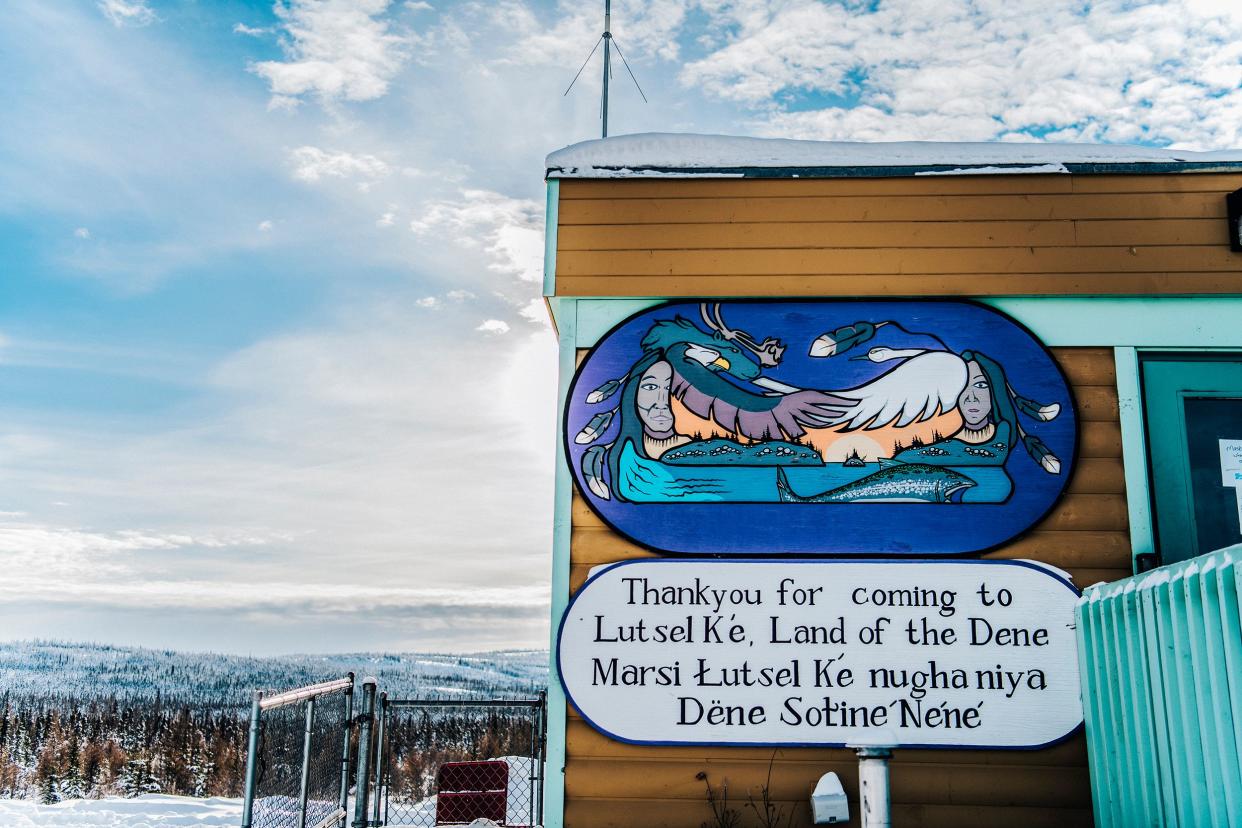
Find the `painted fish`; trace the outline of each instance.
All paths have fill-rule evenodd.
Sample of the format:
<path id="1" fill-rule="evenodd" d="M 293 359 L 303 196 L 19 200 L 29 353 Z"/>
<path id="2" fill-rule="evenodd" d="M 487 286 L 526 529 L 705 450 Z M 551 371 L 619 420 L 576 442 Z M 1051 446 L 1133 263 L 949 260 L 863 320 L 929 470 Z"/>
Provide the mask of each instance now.
<path id="1" fill-rule="evenodd" d="M 887 466 L 879 471 L 848 484 L 812 496 L 800 496 L 791 490 L 783 467 L 777 470 L 777 486 L 781 502 L 814 503 L 876 502 L 949 503 L 955 493 L 976 485 L 973 480 L 945 467 L 897 462 Z"/>

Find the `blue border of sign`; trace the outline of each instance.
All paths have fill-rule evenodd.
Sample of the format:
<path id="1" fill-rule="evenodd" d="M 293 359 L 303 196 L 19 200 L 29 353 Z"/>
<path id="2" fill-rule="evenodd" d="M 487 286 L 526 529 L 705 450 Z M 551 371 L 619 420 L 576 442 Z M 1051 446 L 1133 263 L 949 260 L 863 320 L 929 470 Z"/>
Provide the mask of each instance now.
<path id="1" fill-rule="evenodd" d="M 759 742 L 634 740 L 617 735 L 600 726 L 578 705 L 565 681 L 562 666 L 563 649 L 561 645 L 564 627 L 577 600 L 593 582 L 614 569 L 634 564 L 650 564 L 687 563 L 693 559 L 659 558 L 655 559 L 633 559 L 605 565 L 603 569 L 589 577 L 571 598 L 559 622 L 556 643 L 558 681 L 568 702 L 594 730 L 620 743 L 644 746 L 788 747 L 811 748 L 847 748 L 844 742 Z M 807 564 L 819 566 L 841 564 L 907 565 L 914 564 L 1017 566 L 1035 570 L 1055 580 L 1067 588 L 1078 598 L 1083 594 L 1072 582 L 1036 562 L 1020 560 L 965 559 L 959 558 L 902 559 L 832 558 L 804 559 L 741 558 L 730 557 L 711 560 L 713 564 L 757 563 L 790 565 Z M 1063 743 L 1083 730 L 1085 721 L 1081 720 L 1074 727 L 1058 738 L 1035 745 L 976 745 L 900 744 L 899 749 L 1031 751 L 1044 749 Z"/>

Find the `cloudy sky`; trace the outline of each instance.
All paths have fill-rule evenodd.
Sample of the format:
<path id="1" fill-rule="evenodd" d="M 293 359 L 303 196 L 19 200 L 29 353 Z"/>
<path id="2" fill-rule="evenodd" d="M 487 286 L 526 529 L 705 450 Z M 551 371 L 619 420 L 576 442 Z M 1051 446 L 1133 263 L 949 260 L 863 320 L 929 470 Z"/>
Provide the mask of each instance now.
<path id="1" fill-rule="evenodd" d="M 468 649 L 546 645 L 556 350 L 540 298 L 545 153 L 598 134 L 598 53 L 569 97 L 561 95 L 598 37 L 602 2 L 317 0 L 6 0 L 0 21 L 0 423 L 0 638 L 49 637 L 254 653 L 372 649 Z M 614 32 L 651 102 L 618 74 L 610 119 L 613 132 L 684 131 L 843 140 L 1045 140 L 1135 143 L 1201 149 L 1242 147 L 1242 5 L 1232 0 L 1097 2 L 1058 0 L 615 0 Z"/>

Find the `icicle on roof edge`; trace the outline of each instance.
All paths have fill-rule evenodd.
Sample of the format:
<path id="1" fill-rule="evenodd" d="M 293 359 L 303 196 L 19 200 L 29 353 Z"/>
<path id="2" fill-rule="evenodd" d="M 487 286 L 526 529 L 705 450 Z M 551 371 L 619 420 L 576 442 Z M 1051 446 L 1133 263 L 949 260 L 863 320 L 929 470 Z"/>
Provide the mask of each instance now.
<path id="1" fill-rule="evenodd" d="M 642 133 L 581 142 L 548 154 L 545 165 L 547 178 L 766 177 L 867 177 L 931 175 L 1212 172 L 1242 172 L 1242 149 L 1203 152 L 1124 145 L 1048 143 L 860 142 L 828 142 L 672 133 Z"/>

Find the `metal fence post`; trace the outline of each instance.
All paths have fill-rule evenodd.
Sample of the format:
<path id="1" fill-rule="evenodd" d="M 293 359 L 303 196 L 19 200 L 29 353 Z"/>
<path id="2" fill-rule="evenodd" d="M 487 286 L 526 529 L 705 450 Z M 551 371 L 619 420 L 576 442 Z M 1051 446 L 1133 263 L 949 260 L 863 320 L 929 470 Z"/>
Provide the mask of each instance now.
<path id="1" fill-rule="evenodd" d="M 338 822 L 338 828 L 346 828 L 348 817 L 349 772 L 350 758 L 350 749 L 353 726 L 353 690 L 354 672 L 349 672 L 348 677 L 351 684 L 345 692 L 345 706 L 343 742 L 341 756 L 341 779 L 339 799 L 339 804 L 341 816 Z"/>
<path id="2" fill-rule="evenodd" d="M 385 730 L 387 714 L 387 692 L 379 694 L 378 715 L 378 721 L 375 740 L 376 748 L 373 817 L 373 826 L 383 826 L 381 819 L 381 807 L 384 788 L 383 782 L 386 767 L 385 756 Z"/>
<path id="3" fill-rule="evenodd" d="M 363 689 L 362 710 L 360 714 L 358 750 L 353 828 L 368 828 L 368 792 L 370 780 L 370 768 L 371 734 L 374 716 L 377 682 L 374 677 L 366 677 L 363 681 Z"/>
<path id="4" fill-rule="evenodd" d="M 539 700 L 538 716 L 539 726 L 539 733 L 536 751 L 537 772 L 539 776 L 539 784 L 535 793 L 537 797 L 537 824 L 542 825 L 544 820 L 544 786 L 546 782 L 546 749 L 547 727 L 547 691 L 541 691 L 538 696 Z"/>
<path id="5" fill-rule="evenodd" d="M 244 801 L 241 828 L 251 828 L 253 821 L 253 809 L 256 786 L 257 762 L 260 722 L 260 701 L 263 693 L 259 691 L 254 694 L 249 726 L 247 760 L 244 793 Z"/>
<path id="6" fill-rule="evenodd" d="M 305 725 L 299 793 L 299 817 L 298 828 L 306 828 L 307 808 L 309 793 L 309 768 L 315 712 L 315 697 L 306 700 Z"/>

